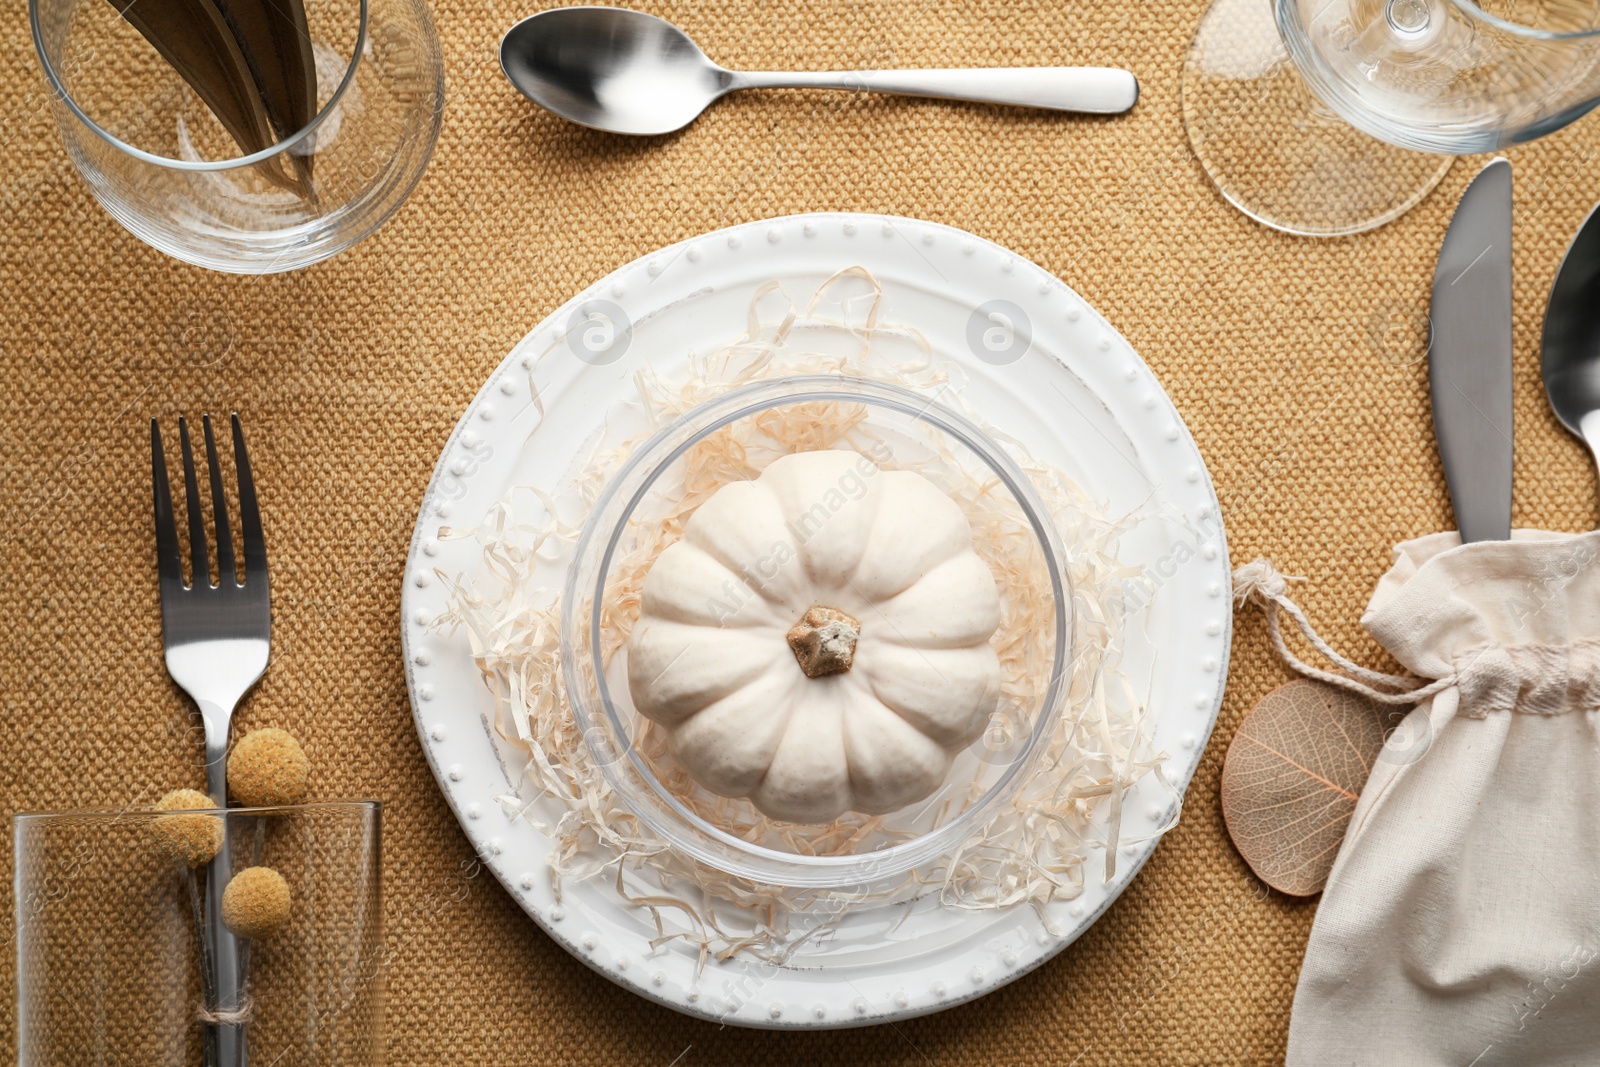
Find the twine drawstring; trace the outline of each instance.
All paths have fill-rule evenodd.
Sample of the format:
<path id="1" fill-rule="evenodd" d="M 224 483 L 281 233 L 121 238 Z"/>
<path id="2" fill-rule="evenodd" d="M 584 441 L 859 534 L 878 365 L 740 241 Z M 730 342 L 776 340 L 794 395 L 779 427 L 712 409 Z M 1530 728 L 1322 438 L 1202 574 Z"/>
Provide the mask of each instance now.
<path id="1" fill-rule="evenodd" d="M 199 1022 L 209 1025 L 243 1027 L 253 1019 L 253 999 L 246 995 L 241 997 L 239 1005 L 235 1009 L 209 1008 L 203 1003 L 197 1007 L 196 1017 Z"/>
<path id="2" fill-rule="evenodd" d="M 1397 705 L 1418 703 L 1456 684 L 1455 677 L 1442 678 L 1421 686 L 1419 680 L 1372 670 L 1350 661 L 1335 651 L 1315 630 L 1303 612 L 1287 595 L 1288 583 L 1305 579 L 1284 576 L 1267 560 L 1258 558 L 1235 569 L 1233 576 L 1233 594 L 1240 607 L 1253 600 L 1263 605 L 1266 616 L 1269 635 L 1278 653 L 1288 665 L 1305 676 L 1361 695 L 1380 703 Z M 1343 673 L 1322 670 L 1303 661 L 1288 648 L 1281 631 L 1280 611 L 1288 614 L 1308 641 Z"/>

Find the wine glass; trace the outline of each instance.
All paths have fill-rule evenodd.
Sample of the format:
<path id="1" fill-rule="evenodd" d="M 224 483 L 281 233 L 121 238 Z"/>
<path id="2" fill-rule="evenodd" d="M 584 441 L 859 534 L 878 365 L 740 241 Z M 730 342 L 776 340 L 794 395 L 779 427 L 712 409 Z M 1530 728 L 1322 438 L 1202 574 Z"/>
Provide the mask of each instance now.
<path id="1" fill-rule="evenodd" d="M 164 16 L 167 31 L 192 25 L 191 8 L 149 0 L 28 0 L 35 45 L 51 89 L 51 109 L 69 156 L 101 205 L 136 237 L 177 258 L 219 271 L 258 274 L 296 269 L 324 259 L 368 236 L 397 210 L 425 170 L 439 131 L 443 104 L 443 66 L 440 46 L 424 0 L 304 0 L 303 5 L 305 43 L 292 122 L 252 123 L 250 108 L 222 106 L 214 83 L 209 102 L 198 88 L 136 28 Z M 252 54 L 250 74 L 264 68 L 265 60 Z"/>
<path id="2" fill-rule="evenodd" d="M 1421 200 L 1446 173 L 1455 155 L 1489 152 L 1540 137 L 1582 117 L 1600 101 L 1600 0 L 1214 0 L 1196 32 L 1183 73 L 1183 115 L 1191 144 L 1207 173 L 1227 200 L 1261 223 L 1292 233 L 1328 236 L 1362 232 L 1394 219 Z"/>

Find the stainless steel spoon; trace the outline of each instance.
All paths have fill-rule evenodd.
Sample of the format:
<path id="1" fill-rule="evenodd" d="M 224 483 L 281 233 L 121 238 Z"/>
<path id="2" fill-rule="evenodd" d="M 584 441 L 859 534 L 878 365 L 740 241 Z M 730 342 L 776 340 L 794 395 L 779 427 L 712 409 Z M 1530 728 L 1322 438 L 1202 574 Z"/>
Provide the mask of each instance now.
<path id="1" fill-rule="evenodd" d="M 537 13 L 512 26 L 500 43 L 501 66 L 509 80 L 530 99 L 558 115 L 586 126 L 622 134 L 663 135 L 688 125 L 713 102 L 729 92 L 752 88 L 819 88 L 876 92 L 1104 114 L 1129 110 L 1138 98 L 1138 82 L 1132 73 L 1115 68 L 1055 67 L 795 73 L 745 73 L 726 70 L 712 62 L 687 35 L 670 23 L 642 12 L 610 7 L 568 7 Z"/>
<path id="2" fill-rule="evenodd" d="M 1600 464 L 1600 206 L 1587 217 L 1568 249 L 1556 275 L 1547 305 L 1542 340 L 1542 372 L 1551 406 L 1566 428 L 1583 439 Z"/>

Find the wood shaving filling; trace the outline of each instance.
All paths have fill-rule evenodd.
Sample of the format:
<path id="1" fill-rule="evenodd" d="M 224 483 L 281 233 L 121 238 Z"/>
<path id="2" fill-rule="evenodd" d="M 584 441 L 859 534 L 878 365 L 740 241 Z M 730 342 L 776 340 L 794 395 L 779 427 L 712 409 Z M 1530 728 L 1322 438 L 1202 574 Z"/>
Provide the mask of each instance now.
<path id="1" fill-rule="evenodd" d="M 994 909 L 1072 899 L 1083 891 L 1085 863 L 1100 852 L 1108 881 L 1114 874 L 1124 795 L 1151 774 L 1172 796 L 1172 817 L 1152 838 L 1176 824 L 1180 798 L 1160 770 L 1167 754 L 1153 751 L 1150 712 L 1119 667 L 1125 636 L 1142 619 L 1124 585 L 1143 581 L 1140 570 L 1118 561 L 1118 541 L 1150 514 L 1109 518 L 1064 472 L 1031 459 L 1021 445 L 961 406 L 961 369 L 936 363 L 926 342 L 914 329 L 877 322 L 882 291 L 866 271 L 854 267 L 830 278 L 800 310 L 771 282 L 753 298 L 746 335 L 709 355 L 692 354 L 686 375 L 670 378 L 647 369 L 638 372 L 636 409 L 645 428 L 608 447 L 603 440 L 558 499 L 538 489 L 512 489 L 476 530 L 444 533 L 480 542 L 488 580 L 471 586 L 440 572 L 453 595 L 441 628 L 464 627 L 495 705 L 494 730 L 527 760 L 516 793 L 499 799 L 509 815 L 528 820 L 554 840 L 548 871 L 558 901 L 565 880 L 607 877 L 626 900 L 649 913 L 657 931 L 652 948 L 681 938 L 698 948 L 701 960 L 739 955 L 780 963 L 854 910 L 936 893 L 944 906 Z M 672 849 L 625 806 L 591 756 L 565 698 L 553 568 L 561 568 L 610 476 L 643 440 L 705 401 L 757 380 L 820 372 L 853 375 L 911 388 L 961 410 L 1000 443 L 1031 480 L 1061 536 L 1072 589 L 1074 640 L 1067 707 L 1022 784 L 939 870 L 911 872 L 893 885 L 827 891 L 755 884 L 699 863 Z M 1054 630 L 1053 603 L 1040 548 L 1015 501 L 986 467 L 929 438 L 925 463 L 907 459 L 901 439 L 888 451 L 865 405 L 819 401 L 771 409 L 727 426 L 687 451 L 670 486 L 636 511 L 608 581 L 601 622 L 606 663 L 625 642 L 639 614 L 643 579 L 660 551 L 680 537 L 688 517 L 724 484 L 755 478 L 774 458 L 794 452 L 843 447 L 928 477 L 962 507 L 973 529 L 974 547 L 995 574 L 1006 609 L 993 641 L 1003 667 L 1000 707 L 982 747 L 1004 752 L 1027 736 L 1048 688 L 1053 647 L 1037 637 Z M 668 751 L 663 731 L 642 718 L 635 744 L 660 781 L 704 819 L 750 842 L 805 855 L 847 855 L 880 849 L 945 823 L 981 797 L 999 771 L 981 765 L 969 784 L 949 783 L 932 804 L 907 817 L 847 815 L 823 827 L 801 827 L 769 821 L 745 801 L 719 797 L 697 786 Z M 543 507 L 538 521 L 519 520 L 531 492 Z"/>

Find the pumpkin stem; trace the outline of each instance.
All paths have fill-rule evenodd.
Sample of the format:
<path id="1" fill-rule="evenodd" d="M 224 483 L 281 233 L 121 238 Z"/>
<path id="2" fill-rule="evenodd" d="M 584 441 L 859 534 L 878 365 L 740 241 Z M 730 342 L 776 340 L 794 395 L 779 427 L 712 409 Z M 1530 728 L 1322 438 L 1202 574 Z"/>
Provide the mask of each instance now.
<path id="1" fill-rule="evenodd" d="M 787 641 L 804 673 L 811 679 L 850 670 L 861 629 L 861 622 L 845 612 L 814 604 L 787 633 Z"/>

